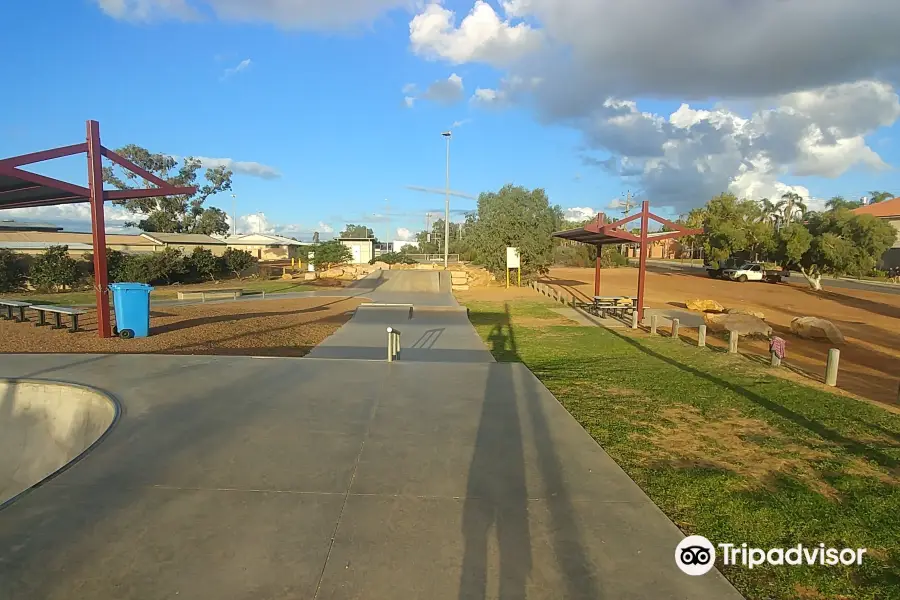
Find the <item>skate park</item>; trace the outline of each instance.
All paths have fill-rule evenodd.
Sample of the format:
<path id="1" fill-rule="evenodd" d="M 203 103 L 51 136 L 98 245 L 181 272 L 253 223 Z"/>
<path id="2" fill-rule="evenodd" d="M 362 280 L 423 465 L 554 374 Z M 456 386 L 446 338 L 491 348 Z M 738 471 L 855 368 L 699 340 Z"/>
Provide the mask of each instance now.
<path id="1" fill-rule="evenodd" d="M 148 597 L 437 598 L 739 598 L 729 583 L 716 572 L 701 578 L 684 576 L 671 557 L 682 534 L 591 438 L 523 364 L 496 363 L 436 273 L 393 272 L 363 280 L 351 293 L 364 294 L 369 303 L 307 358 L 131 355 L 7 355 L 0 366 L 0 376 L 7 382 L 0 411 L 3 439 L 14 429 L 30 431 L 7 454 L 25 462 L 67 437 L 65 431 L 79 432 L 48 478 L 33 470 L 34 487 L 8 500 L 0 513 L 0 577 L 11 598 Z M 49 385 L 90 389 L 101 416 L 48 419 L 50 403 L 37 399 Z M 398 361 L 386 361 L 384 330 L 393 324 L 405 338 Z M 498 331 L 491 343 L 505 344 L 512 331 Z M 54 386 L 57 403 L 68 397 Z"/>

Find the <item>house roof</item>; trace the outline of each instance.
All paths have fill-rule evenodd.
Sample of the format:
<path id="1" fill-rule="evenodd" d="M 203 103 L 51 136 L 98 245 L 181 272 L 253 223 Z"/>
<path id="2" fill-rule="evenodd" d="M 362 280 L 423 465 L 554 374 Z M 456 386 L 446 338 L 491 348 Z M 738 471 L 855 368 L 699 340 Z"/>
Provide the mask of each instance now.
<path id="1" fill-rule="evenodd" d="M 0 231 L 0 243 L 32 243 L 52 245 L 69 245 L 71 249 L 75 244 L 83 244 L 92 245 L 92 234 L 88 233 L 56 232 L 6 232 Z M 138 235 L 106 234 L 107 246 L 123 245 L 136 246 L 154 246 L 153 242 Z"/>
<path id="2" fill-rule="evenodd" d="M 303 245 L 302 242 L 281 236 L 270 234 L 248 234 L 226 238 L 225 237 L 224 242 L 230 245 L 296 245 Z"/>
<path id="3" fill-rule="evenodd" d="M 603 232 L 592 232 L 583 228 L 577 228 L 564 231 L 556 232 L 551 235 L 553 237 L 599 246 L 611 244 L 616 244 L 629 243 L 629 241 Z M 656 238 L 667 236 L 669 232 L 663 232 L 661 231 L 648 233 L 648 240 L 653 243 Z"/>
<path id="4" fill-rule="evenodd" d="M 152 232 L 154 233 L 142 233 L 141 237 L 164 244 L 177 244 L 208 245 L 224 245 L 227 243 L 207 235 L 197 234 L 185 234 Z"/>
<path id="5" fill-rule="evenodd" d="M 856 214 L 868 214 L 882 218 L 891 218 L 893 217 L 900 218 L 900 197 L 884 201 L 877 203 L 871 204 L 855 209 L 852 212 Z"/>
<path id="6" fill-rule="evenodd" d="M 338 238 L 335 238 L 342 242 L 346 241 L 361 242 L 375 242 L 375 238 L 353 237 L 342 237 Z"/>

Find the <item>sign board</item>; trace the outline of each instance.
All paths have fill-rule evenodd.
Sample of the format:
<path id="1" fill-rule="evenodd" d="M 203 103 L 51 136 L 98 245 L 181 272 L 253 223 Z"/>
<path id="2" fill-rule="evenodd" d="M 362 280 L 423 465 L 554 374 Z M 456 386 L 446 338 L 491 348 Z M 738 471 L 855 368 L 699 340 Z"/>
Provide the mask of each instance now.
<path id="1" fill-rule="evenodd" d="M 518 248 L 512 247 L 507 247 L 506 268 L 509 269 L 520 269 L 520 258 Z"/>

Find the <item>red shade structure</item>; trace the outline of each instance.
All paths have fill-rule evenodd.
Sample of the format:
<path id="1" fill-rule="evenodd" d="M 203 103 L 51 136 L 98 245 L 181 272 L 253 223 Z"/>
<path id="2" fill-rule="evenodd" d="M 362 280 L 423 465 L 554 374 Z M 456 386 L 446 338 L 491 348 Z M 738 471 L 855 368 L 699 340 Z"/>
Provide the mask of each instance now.
<path id="1" fill-rule="evenodd" d="M 604 224 L 605 218 L 603 214 L 598 214 L 596 221 L 579 228 L 553 233 L 553 237 L 592 245 L 597 248 L 597 256 L 595 268 L 595 296 L 600 294 L 600 271 L 601 267 L 600 250 L 603 245 L 631 242 L 640 244 L 640 253 L 638 287 L 638 304 L 637 308 L 639 321 L 643 319 L 644 297 L 647 254 L 649 249 L 648 242 L 652 242 L 703 233 L 703 229 L 690 229 L 649 212 L 649 201 L 643 201 L 640 212 L 610 224 Z M 671 231 L 649 233 L 649 223 L 651 219 L 673 230 Z M 641 224 L 640 234 L 636 235 L 621 228 L 636 220 L 640 220 Z"/>
<path id="2" fill-rule="evenodd" d="M 25 208 L 86 202 L 90 202 L 93 240 L 95 289 L 98 315 L 98 336 L 106 339 L 112 335 L 110 316 L 104 210 L 105 201 L 178 195 L 193 195 L 197 188 L 174 186 L 103 146 L 100 140 L 99 123 L 90 119 L 86 124 L 86 142 L 0 160 L 0 209 Z M 85 187 L 26 171 L 18 167 L 82 153 L 87 154 L 88 183 Z M 104 157 L 159 187 L 116 191 L 104 191 L 103 186 L 102 160 Z"/>

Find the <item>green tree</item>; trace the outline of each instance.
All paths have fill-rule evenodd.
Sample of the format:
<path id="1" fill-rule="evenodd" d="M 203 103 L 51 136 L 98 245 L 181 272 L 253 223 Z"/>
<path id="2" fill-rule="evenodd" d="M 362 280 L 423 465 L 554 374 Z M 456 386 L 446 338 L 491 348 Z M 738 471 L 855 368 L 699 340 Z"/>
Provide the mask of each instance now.
<path id="1" fill-rule="evenodd" d="M 847 200 L 842 196 L 838 195 L 833 197 L 827 201 L 825 205 L 828 210 L 832 211 L 840 209 L 853 209 L 861 206 L 861 201 L 851 201 Z"/>
<path id="2" fill-rule="evenodd" d="M 205 208 L 204 203 L 211 196 L 231 189 L 232 171 L 221 166 L 205 169 L 203 175 L 206 181 L 205 185 L 199 185 L 195 194 L 164 197 L 156 197 L 117 201 L 113 203 L 144 216 L 139 222 L 126 224 L 151 232 L 214 234 L 225 234 L 230 230 L 224 212 L 216 208 Z M 115 151 L 148 171 L 175 186 L 197 186 L 198 175 L 203 168 L 199 160 L 192 157 L 185 158 L 179 167 L 176 159 L 166 154 L 152 153 L 142 147 L 132 144 Z M 103 168 L 103 181 L 121 190 L 154 186 L 128 170 L 121 177 L 111 165 Z"/>
<path id="3" fill-rule="evenodd" d="M 314 263 L 317 270 L 326 270 L 335 265 L 345 264 L 352 259 L 352 253 L 350 249 L 344 245 L 338 240 L 332 240 L 319 244 L 315 247 L 314 254 Z"/>
<path id="4" fill-rule="evenodd" d="M 39 290 L 57 291 L 74 286 L 78 278 L 78 268 L 77 261 L 68 255 L 68 245 L 51 246 L 47 251 L 36 257 L 31 267 L 29 275 L 32 285 Z"/>
<path id="5" fill-rule="evenodd" d="M 190 268 L 205 280 L 215 280 L 216 275 L 221 271 L 222 265 L 222 261 L 212 253 L 212 251 L 202 247 L 195 247 L 190 256 L 189 262 Z"/>
<path id="6" fill-rule="evenodd" d="M 182 252 L 173 248 L 167 247 L 160 251 L 149 253 L 143 258 L 145 265 L 148 282 L 158 282 L 163 281 L 167 284 L 170 284 L 184 275 L 189 272 L 189 267 L 188 262 Z"/>
<path id="7" fill-rule="evenodd" d="M 235 274 L 235 277 L 240 278 L 242 272 L 249 268 L 256 262 L 256 258 L 248 251 L 231 248 L 227 248 L 224 253 L 222 258 L 227 269 Z"/>
<path id="8" fill-rule="evenodd" d="M 750 200 L 740 200 L 732 194 L 726 193 L 713 198 L 706 206 L 703 212 L 696 213 L 694 219 L 702 218 L 704 233 L 702 239 L 705 256 L 712 263 L 719 263 L 733 256 L 742 253 L 755 257 L 765 254 L 775 249 L 774 231 L 770 222 L 762 219 L 764 213 L 759 204 Z"/>
<path id="9" fill-rule="evenodd" d="M 521 260 L 523 279 L 528 279 L 546 272 L 552 263 L 554 243 L 551 235 L 561 222 L 561 211 L 556 207 L 551 206 L 543 189 L 529 190 L 523 187 L 507 185 L 497 192 L 483 193 L 479 196 L 477 212 L 474 217 L 471 233 L 466 235 L 471 241 L 477 261 L 496 274 L 502 275 L 506 267 L 506 247 L 518 247 Z"/>
<path id="10" fill-rule="evenodd" d="M 783 194 L 780 201 L 775 205 L 776 209 L 780 210 L 782 215 L 782 223 L 786 224 L 803 217 L 807 210 L 807 207 L 800 195 L 792 191 Z"/>
<path id="11" fill-rule="evenodd" d="M 344 229 L 340 234 L 340 238 L 362 238 L 375 239 L 375 235 L 373 229 L 369 228 L 365 225 L 347 224 Z"/>
<path id="12" fill-rule="evenodd" d="M 890 192 L 884 191 L 870 191 L 869 194 L 870 199 L 870 203 L 879 203 L 894 198 L 894 194 Z"/>
<path id="13" fill-rule="evenodd" d="M 26 280 L 26 270 L 21 255 L 7 249 L 0 249 L 0 292 L 7 292 L 16 291 L 22 288 Z"/>

